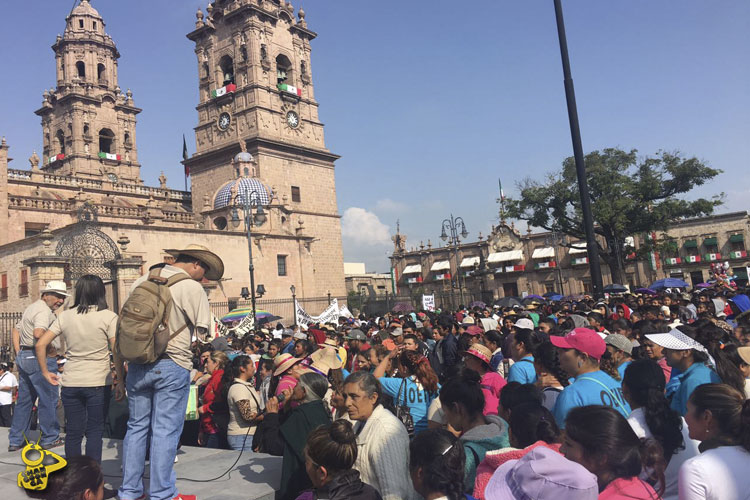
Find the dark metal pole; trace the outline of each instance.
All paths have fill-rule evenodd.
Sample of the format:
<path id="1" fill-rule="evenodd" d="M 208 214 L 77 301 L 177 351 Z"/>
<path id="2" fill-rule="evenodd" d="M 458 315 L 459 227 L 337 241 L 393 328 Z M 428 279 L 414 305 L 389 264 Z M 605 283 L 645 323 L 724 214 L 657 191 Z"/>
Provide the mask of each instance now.
<path id="1" fill-rule="evenodd" d="M 297 324 L 296 307 L 296 295 L 294 291 L 292 291 L 293 305 L 294 327 L 295 326 L 296 328 Z"/>
<path id="2" fill-rule="evenodd" d="M 252 237 L 251 233 L 252 219 L 252 205 L 244 204 L 243 202 L 243 209 L 245 213 L 245 220 L 248 244 L 249 260 L 249 267 L 251 290 L 250 288 L 251 296 L 251 302 L 253 318 L 253 328 L 257 329 L 256 301 L 255 292 L 254 267 L 252 249 Z"/>
<path id="3" fill-rule="evenodd" d="M 593 291 L 595 298 L 603 298 L 603 287 L 601 270 L 597 245 L 594 230 L 590 198 L 588 190 L 582 145 L 573 82 L 571 75 L 561 1 L 562 0 L 554 0 L 555 11 L 564 77 L 564 83 L 576 168 L 586 240 Z"/>

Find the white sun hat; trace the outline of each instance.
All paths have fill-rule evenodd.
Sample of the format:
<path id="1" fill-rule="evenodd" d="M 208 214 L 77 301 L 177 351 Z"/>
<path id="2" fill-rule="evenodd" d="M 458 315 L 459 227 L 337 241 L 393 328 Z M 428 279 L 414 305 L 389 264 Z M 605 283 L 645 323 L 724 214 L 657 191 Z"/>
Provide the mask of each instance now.
<path id="1" fill-rule="evenodd" d="M 707 354 L 711 364 L 715 366 L 715 361 L 704 346 L 674 327 L 670 332 L 666 333 L 646 334 L 645 337 L 661 347 L 676 350 L 695 350 Z"/>

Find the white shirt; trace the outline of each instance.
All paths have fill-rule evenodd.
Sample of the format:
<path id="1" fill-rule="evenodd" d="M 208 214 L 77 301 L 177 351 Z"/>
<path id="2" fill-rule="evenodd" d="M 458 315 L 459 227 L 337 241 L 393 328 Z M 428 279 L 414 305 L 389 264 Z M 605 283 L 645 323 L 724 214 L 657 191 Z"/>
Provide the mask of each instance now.
<path id="1" fill-rule="evenodd" d="M 685 462 L 679 470 L 679 500 L 746 500 L 750 498 L 750 452 L 739 446 L 723 446 L 705 452 Z"/>
<path id="2" fill-rule="evenodd" d="M 688 425 L 682 417 L 682 436 L 685 447 L 681 450 L 678 450 L 671 458 L 665 472 L 665 490 L 663 496 L 663 500 L 678 500 L 678 480 L 680 468 L 685 461 L 698 455 L 699 453 L 698 446 L 699 442 L 689 438 Z M 639 438 L 653 438 L 653 435 L 648 426 L 645 419 L 645 411 L 643 407 L 632 411 L 627 420 Z"/>
<path id="3" fill-rule="evenodd" d="M 4 387 L 7 386 L 11 387 L 11 391 L 0 391 L 0 406 L 3 406 L 12 404 L 12 396 L 14 387 L 18 387 L 18 383 L 16 377 L 10 371 L 6 371 L 0 378 L 0 387 Z"/>

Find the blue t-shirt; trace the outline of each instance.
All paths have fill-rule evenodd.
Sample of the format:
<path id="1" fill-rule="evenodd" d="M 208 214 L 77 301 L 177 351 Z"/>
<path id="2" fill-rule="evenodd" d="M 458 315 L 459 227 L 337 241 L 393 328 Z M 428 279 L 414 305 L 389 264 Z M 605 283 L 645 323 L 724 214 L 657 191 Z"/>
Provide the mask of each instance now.
<path id="1" fill-rule="evenodd" d="M 438 392 L 434 393 L 430 393 L 415 381 L 416 377 L 412 376 L 406 379 L 391 377 L 383 377 L 379 379 L 385 393 L 393 398 L 395 406 L 403 405 L 405 398 L 414 422 L 415 434 L 427 429 L 427 413 L 430 405 L 434 399 L 438 396 Z M 396 400 L 404 380 L 406 380 L 405 389 L 401 391 L 400 402 Z"/>
<path id="2" fill-rule="evenodd" d="M 513 364 L 510 368 L 507 382 L 518 382 L 521 384 L 536 383 L 537 378 L 533 362 L 534 360 L 533 355 L 528 355 Z"/>
<path id="3" fill-rule="evenodd" d="M 624 379 L 626 368 L 633 362 L 631 361 L 627 361 L 623 363 L 617 368 L 617 370 L 620 376 L 620 380 L 622 381 Z"/>
<path id="4" fill-rule="evenodd" d="M 602 405 L 609 406 L 615 409 L 627 418 L 632 411 L 622 395 L 621 384 L 603 371 L 596 371 L 578 376 L 572 384 L 563 389 L 556 401 L 553 414 L 560 428 L 564 428 L 567 415 L 571 409 L 582 406 L 595 405 Z"/>
<path id="5" fill-rule="evenodd" d="M 720 378 L 713 370 L 703 363 L 693 363 L 686 371 L 679 375 L 680 379 L 680 383 L 671 401 L 671 408 L 684 416 L 687 412 L 687 401 L 692 393 L 698 386 L 709 383 L 721 383 Z"/>

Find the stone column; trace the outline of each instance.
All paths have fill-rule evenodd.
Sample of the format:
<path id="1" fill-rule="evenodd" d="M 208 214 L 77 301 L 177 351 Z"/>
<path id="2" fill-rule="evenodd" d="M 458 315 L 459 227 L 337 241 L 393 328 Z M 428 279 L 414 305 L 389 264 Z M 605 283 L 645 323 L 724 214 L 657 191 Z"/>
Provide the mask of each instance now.
<path id="1" fill-rule="evenodd" d="M 114 299 L 113 310 L 119 313 L 120 309 L 129 295 L 131 286 L 141 275 L 144 260 L 139 256 L 135 257 L 127 257 L 116 260 L 113 264 L 116 282 L 116 286 L 114 290 Z"/>
<path id="2" fill-rule="evenodd" d="M 41 255 L 22 260 L 22 265 L 29 268 L 29 296 L 35 300 L 40 297 L 41 291 L 49 281 L 57 280 L 62 281 L 65 277 L 65 268 L 68 263 L 68 259 L 61 257 L 49 255 Z"/>

